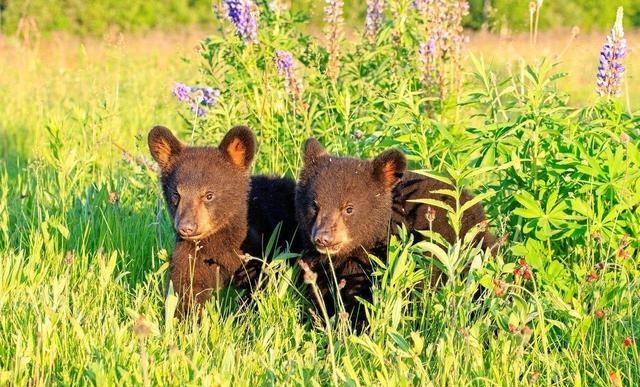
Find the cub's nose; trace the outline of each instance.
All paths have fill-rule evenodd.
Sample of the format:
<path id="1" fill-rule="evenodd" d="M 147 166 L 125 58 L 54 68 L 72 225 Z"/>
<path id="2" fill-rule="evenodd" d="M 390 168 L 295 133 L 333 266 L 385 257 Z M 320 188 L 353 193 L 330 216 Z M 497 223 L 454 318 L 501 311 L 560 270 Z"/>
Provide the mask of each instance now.
<path id="1" fill-rule="evenodd" d="M 181 237 L 188 237 L 193 236 L 196 231 L 197 227 L 197 224 L 193 223 L 180 223 L 178 227 L 178 231 Z"/>
<path id="2" fill-rule="evenodd" d="M 329 233 L 323 232 L 315 235 L 313 241 L 316 246 L 322 248 L 332 246 L 334 243 L 334 239 Z"/>

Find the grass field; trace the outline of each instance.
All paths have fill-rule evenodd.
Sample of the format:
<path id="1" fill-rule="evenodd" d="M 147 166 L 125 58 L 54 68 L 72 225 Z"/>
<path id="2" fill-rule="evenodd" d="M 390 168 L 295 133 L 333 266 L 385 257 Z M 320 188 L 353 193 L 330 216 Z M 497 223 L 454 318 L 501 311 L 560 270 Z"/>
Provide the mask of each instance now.
<path id="1" fill-rule="evenodd" d="M 640 384 L 640 281 L 637 256 L 640 188 L 637 111 L 640 98 L 637 33 L 628 33 L 629 51 L 621 104 L 599 110 L 594 90 L 598 55 L 605 33 L 580 36 L 565 49 L 568 33 L 541 34 L 537 48 L 531 49 L 526 35 L 503 40 L 490 36 L 473 35 L 469 50 L 501 76 L 512 70 L 515 87 L 490 86 L 473 111 L 456 108 L 453 114 L 427 120 L 410 82 L 402 83 L 402 68 L 387 79 L 354 59 L 344 60 L 343 75 L 364 74 L 368 81 L 342 88 L 320 87 L 312 53 L 304 74 L 310 95 L 307 113 L 300 113 L 276 88 L 278 77 L 241 85 L 242 79 L 264 79 L 250 63 L 261 54 L 235 48 L 227 52 L 243 66 L 234 67 L 214 54 L 213 65 L 206 65 L 194 49 L 206 31 L 185 31 L 84 41 L 58 34 L 26 48 L 8 37 L 0 37 L 0 326 L 0 386 L 91 385 L 239 386 L 246 385 L 533 386 L 634 386 Z M 146 146 L 146 132 L 156 123 L 178 130 L 183 138 L 216 141 L 230 123 L 253 125 L 262 145 L 255 173 L 297 173 L 300 143 L 313 132 L 334 152 L 367 157 L 388 146 L 403 146 L 415 167 L 444 168 L 460 173 L 459 183 L 490 196 L 485 203 L 496 235 L 509 235 L 507 246 L 476 275 L 427 293 L 420 285 L 426 268 L 418 248 L 403 240 L 392 243 L 387 262 L 379 264 L 370 332 L 355 336 L 340 323 L 316 329 L 304 317 L 305 293 L 294 286 L 295 271 L 281 260 L 273 263 L 272 279 L 251 307 L 235 305 L 233 295 L 222 292 L 207 307 L 201 323 L 165 318 L 164 281 L 173 234 Z M 203 79 L 227 81 L 229 92 L 208 120 L 195 125 L 170 93 L 175 81 L 194 83 Z M 533 66 L 540 79 L 557 71 L 569 74 L 556 83 L 529 79 L 517 60 L 535 63 L 544 56 L 552 60 L 563 51 L 555 70 Z M 447 252 L 451 260 L 466 261 L 482 254 L 453 247 Z M 474 288 L 483 285 L 491 294 L 478 306 L 470 299 Z M 480 78 L 470 58 L 463 65 L 468 80 Z M 363 59 L 386 66 L 386 50 Z M 362 128 L 366 142 L 355 142 L 352 131 Z M 554 98 L 567 93 L 572 111 Z M 514 273 L 533 270 L 533 282 Z M 386 85 L 371 91 L 372 79 Z M 276 72 L 266 64 L 265 79 Z M 481 90 L 478 82 L 464 91 Z"/>

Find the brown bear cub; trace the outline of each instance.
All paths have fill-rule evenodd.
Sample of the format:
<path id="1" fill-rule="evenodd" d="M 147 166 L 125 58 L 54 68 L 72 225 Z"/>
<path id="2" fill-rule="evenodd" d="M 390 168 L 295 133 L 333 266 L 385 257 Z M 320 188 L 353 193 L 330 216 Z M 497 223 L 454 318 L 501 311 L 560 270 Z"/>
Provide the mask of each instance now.
<path id="1" fill-rule="evenodd" d="M 218 147 L 204 147 L 188 146 L 180 141 L 166 127 L 156 126 L 149 132 L 148 143 L 150 151 L 160 168 L 162 190 L 173 221 L 176 241 L 170 262 L 170 279 L 181 300 L 178 313 L 181 317 L 189 311 L 192 301 L 201 306 L 210 296 L 211 292 L 232 283 L 238 287 L 252 290 L 263 263 L 257 260 L 244 261 L 245 253 L 262 258 L 263 239 L 265 244 L 278 224 L 282 222 L 279 245 L 293 239 L 297 226 L 294 215 L 295 182 L 290 179 L 261 176 L 250 178 L 248 171 L 256 150 L 255 136 L 249 128 L 240 126 L 231 128 Z"/>
<path id="2" fill-rule="evenodd" d="M 436 199 L 455 207 L 452 197 L 432 192 L 437 190 L 451 187 L 437 180 L 411 172 L 405 172 L 406 160 L 403 153 L 394 149 L 385 151 L 371 161 L 329 155 L 316 139 L 311 138 L 306 141 L 303 154 L 303 166 L 296 191 L 296 215 L 306 245 L 302 259 L 309 269 L 317 274 L 317 284 L 329 315 L 335 314 L 334 299 L 335 283 L 339 284 L 341 299 L 354 327 L 359 331 L 366 322 L 364 311 L 360 310 L 356 296 L 368 301 L 372 301 L 371 280 L 372 267 L 368 256 L 368 252 L 384 259 L 387 252 L 389 232 L 396 232 L 401 223 L 420 240 L 425 238 L 416 230 L 429 230 L 429 224 L 426 217 L 429 206 L 408 201 L 412 199 L 428 198 Z M 444 210 L 436 208 L 431 230 L 442 235 L 448 242 L 455 242 L 455 233 L 449 224 Z M 482 205 L 476 204 L 465 211 L 461 232 L 462 237 L 474 226 L 486 220 Z M 481 231 L 476 238 L 483 249 L 494 246 L 494 238 L 489 232 Z M 461 198 L 462 204 L 472 198 L 466 191 Z M 319 300 L 312 297 L 317 310 Z M 335 280 L 331 271 L 330 260 L 335 272 Z"/>

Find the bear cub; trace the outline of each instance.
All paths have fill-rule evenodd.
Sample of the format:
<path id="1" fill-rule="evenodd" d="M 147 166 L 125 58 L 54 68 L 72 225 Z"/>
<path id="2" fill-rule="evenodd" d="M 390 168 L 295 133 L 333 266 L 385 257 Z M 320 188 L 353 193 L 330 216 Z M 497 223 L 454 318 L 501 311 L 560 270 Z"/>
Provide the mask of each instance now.
<path id="1" fill-rule="evenodd" d="M 389 233 L 397 232 L 399 225 L 404 224 L 417 240 L 425 239 L 417 230 L 429 230 L 429 223 L 426 217 L 429 206 L 408 200 L 425 198 L 436 199 L 455 207 L 453 198 L 433 191 L 452 187 L 440 181 L 412 172 L 406 172 L 406 158 L 401 151 L 393 149 L 385 151 L 372 160 L 330 156 L 317 140 L 310 138 L 305 142 L 302 167 L 295 197 L 296 215 L 306 246 L 302 257 L 303 267 L 317 273 L 316 281 L 323 300 L 312 298 L 316 308 L 323 302 L 330 316 L 336 312 L 333 298 L 336 278 L 345 310 L 349 313 L 352 326 L 357 330 L 361 330 L 366 322 L 364 312 L 359 309 L 358 297 L 372 302 L 371 279 L 372 268 L 368 253 L 384 258 L 387 252 Z M 448 222 L 446 212 L 439 208 L 435 208 L 435 217 L 431 225 L 431 230 L 441 235 L 450 243 L 455 242 L 455 234 Z M 478 203 L 465 210 L 461 232 L 461 238 L 474 226 L 486 220 L 482 206 Z M 488 231 L 480 231 L 475 240 L 484 249 L 493 247 L 495 239 Z M 464 203 L 473 197 L 465 191 L 460 201 Z M 335 280 L 331 272 L 330 262 L 335 270 Z"/>
<path id="2" fill-rule="evenodd" d="M 261 271 L 262 262 L 258 260 L 245 260 L 245 253 L 255 257 L 262 257 L 262 248 L 278 223 L 282 223 L 278 245 L 283 246 L 287 241 L 295 238 L 297 224 L 294 215 L 295 182 L 291 179 L 262 176 L 250 177 L 248 171 L 256 151 L 256 141 L 253 132 L 248 127 L 238 126 L 228 131 L 218 147 L 202 146 L 188 146 L 180 141 L 166 127 L 156 126 L 149 132 L 148 143 L 151 154 L 160 167 L 161 187 L 172 219 L 176 242 L 170 261 L 170 279 L 181 300 L 177 313 L 182 316 L 189 312 L 194 302 L 198 307 L 207 301 L 213 291 L 232 283 L 237 287 L 252 290 Z"/>

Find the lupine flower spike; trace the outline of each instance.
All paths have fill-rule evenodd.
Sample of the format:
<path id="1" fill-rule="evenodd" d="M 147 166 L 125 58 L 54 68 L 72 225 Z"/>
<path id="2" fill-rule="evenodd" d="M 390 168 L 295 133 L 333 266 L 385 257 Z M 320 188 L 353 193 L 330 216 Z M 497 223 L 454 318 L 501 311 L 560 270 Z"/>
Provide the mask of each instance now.
<path id="1" fill-rule="evenodd" d="M 452 89 L 457 89 L 459 85 L 462 63 L 462 51 L 469 38 L 464 35 L 462 20 L 469 12 L 469 3 L 465 1 L 433 0 L 414 0 L 413 5 L 424 28 L 424 37 L 427 41 L 420 44 L 418 54 L 422 67 L 423 75 L 422 80 L 426 90 L 430 94 L 436 94 L 441 100 L 445 99 Z"/>
<path id="2" fill-rule="evenodd" d="M 338 58 L 339 52 L 339 43 L 341 32 L 342 16 L 344 4 L 342 0 L 325 0 L 326 4 L 324 9 L 325 17 L 324 19 L 326 24 L 325 31 L 325 37 L 328 44 L 329 60 L 327 68 L 327 74 L 332 81 L 336 82 L 339 72 L 339 63 Z"/>
<path id="3" fill-rule="evenodd" d="M 616 21 L 611 32 L 607 37 L 600 54 L 597 78 L 596 92 L 601 96 L 611 97 L 620 95 L 622 78 L 625 70 L 621 60 L 626 56 L 627 46 L 622 24 L 623 14 L 623 8 L 619 7 L 617 11 Z"/>
<path id="4" fill-rule="evenodd" d="M 224 0 L 224 4 L 227 12 L 227 17 L 235 25 L 238 35 L 241 37 L 245 44 L 250 42 L 254 44 L 258 42 L 257 36 L 259 11 L 256 5 L 250 0 Z"/>
<path id="5" fill-rule="evenodd" d="M 384 0 L 367 0 L 367 11 L 365 23 L 365 36 L 371 43 L 375 40 L 378 32 L 382 24 L 384 7 Z"/>
<path id="6" fill-rule="evenodd" d="M 290 52 L 283 50 L 276 50 L 273 60 L 277 68 L 279 74 L 283 77 L 286 90 L 289 94 L 293 96 L 296 101 L 300 103 L 304 109 L 304 104 L 302 101 L 303 83 L 296 77 L 293 57 Z"/>

